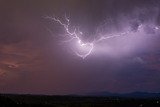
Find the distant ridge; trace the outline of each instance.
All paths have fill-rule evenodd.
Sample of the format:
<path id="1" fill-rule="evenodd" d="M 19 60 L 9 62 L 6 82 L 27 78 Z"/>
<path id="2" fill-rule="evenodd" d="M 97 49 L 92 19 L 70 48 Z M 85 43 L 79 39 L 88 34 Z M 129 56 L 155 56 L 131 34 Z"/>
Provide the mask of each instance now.
<path id="1" fill-rule="evenodd" d="M 160 93 L 156 93 L 142 92 L 138 92 L 124 93 L 123 94 L 117 93 L 103 92 L 96 92 L 94 93 L 89 93 L 85 95 L 88 96 L 96 96 L 111 97 L 119 97 L 134 98 L 160 98 Z"/>

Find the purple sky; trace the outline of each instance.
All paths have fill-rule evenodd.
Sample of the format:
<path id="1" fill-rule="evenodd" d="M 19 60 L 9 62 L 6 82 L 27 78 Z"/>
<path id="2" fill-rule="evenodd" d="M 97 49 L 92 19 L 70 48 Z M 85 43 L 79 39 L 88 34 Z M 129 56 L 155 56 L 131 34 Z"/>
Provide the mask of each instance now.
<path id="1" fill-rule="evenodd" d="M 160 0 L 33 0 L 1 0 L 0 3 L 0 78 L 0 93 L 19 93 L 42 94 L 82 94 L 90 92 L 99 92 L 103 91 L 114 92 L 130 92 L 137 91 L 160 92 L 160 41 L 160 33 L 155 34 L 150 31 L 150 26 L 153 24 L 159 27 L 160 23 L 160 12 L 159 8 L 160 4 Z M 84 40 L 92 38 L 99 26 L 104 27 L 103 25 L 106 20 L 111 20 L 109 24 L 105 26 L 107 28 L 102 32 L 107 32 L 107 30 L 112 28 L 118 31 L 124 28 L 128 28 L 128 22 L 135 28 L 137 23 L 147 24 L 146 31 L 142 32 L 144 36 L 150 33 L 151 37 L 130 39 L 128 36 L 125 40 L 112 40 L 100 45 L 109 45 L 112 51 L 107 54 L 106 53 L 100 54 L 95 52 L 83 60 L 72 53 L 66 45 L 60 43 L 62 39 L 61 34 L 65 31 L 57 24 L 44 18 L 46 16 L 56 16 L 63 19 L 65 13 L 69 14 L 71 22 L 73 26 L 80 26 L 80 29 L 88 36 L 83 38 Z M 133 51 L 126 52 L 124 45 L 130 49 L 133 48 Z M 47 29 L 48 27 L 52 32 L 52 35 Z M 114 57 L 112 56 L 114 52 Z"/>

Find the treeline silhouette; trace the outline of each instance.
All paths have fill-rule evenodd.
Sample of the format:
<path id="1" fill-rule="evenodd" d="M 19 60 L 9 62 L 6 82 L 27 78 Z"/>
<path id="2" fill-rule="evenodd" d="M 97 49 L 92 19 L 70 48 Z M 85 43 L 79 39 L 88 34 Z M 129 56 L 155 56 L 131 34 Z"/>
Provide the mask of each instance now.
<path id="1" fill-rule="evenodd" d="M 37 95 L 21 95 L 1 94 L 0 97 L 0 107 L 33 107 L 37 106 L 44 107 L 160 107 L 160 100 L 159 98 L 155 98 L 149 99 L 148 98 L 144 99 L 124 98 L 116 97 L 101 97 L 77 96 L 55 96 Z"/>

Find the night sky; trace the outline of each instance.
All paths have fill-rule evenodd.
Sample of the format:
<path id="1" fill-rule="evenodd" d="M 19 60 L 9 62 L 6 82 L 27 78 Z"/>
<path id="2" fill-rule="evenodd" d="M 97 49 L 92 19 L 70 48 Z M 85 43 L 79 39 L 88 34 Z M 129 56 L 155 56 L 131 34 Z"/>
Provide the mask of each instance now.
<path id="1" fill-rule="evenodd" d="M 160 31 L 153 32 L 152 26 L 160 26 L 160 0 L 0 0 L 0 93 L 15 93 L 38 94 L 50 94 L 54 95 L 73 94 L 83 94 L 87 93 L 107 91 L 107 92 L 124 93 L 139 91 L 150 92 L 160 92 L 160 35 Z M 137 26 L 141 24 L 146 25 L 144 30 L 141 34 L 134 36 L 134 35 L 121 38 L 113 38 L 98 44 L 91 54 L 84 59 L 78 56 L 70 49 L 70 45 L 74 45 L 61 42 L 67 39 L 63 36 L 65 32 L 62 26 L 57 23 L 45 18 L 47 16 L 57 17 L 64 21 L 65 15 L 69 16 L 71 24 L 71 28 L 77 26 L 84 34 L 82 40 L 86 42 L 93 40 L 93 38 L 98 38 L 99 33 L 105 34 L 109 32 L 119 32 L 130 27 L 134 30 L 137 30 Z"/>

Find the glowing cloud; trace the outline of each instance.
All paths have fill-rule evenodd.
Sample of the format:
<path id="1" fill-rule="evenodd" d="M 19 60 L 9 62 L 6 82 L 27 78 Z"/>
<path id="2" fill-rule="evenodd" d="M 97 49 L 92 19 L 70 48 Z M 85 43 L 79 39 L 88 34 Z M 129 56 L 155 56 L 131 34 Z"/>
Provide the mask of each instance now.
<path id="1" fill-rule="evenodd" d="M 153 33 L 157 33 L 159 31 L 160 27 L 153 24 L 147 23 L 139 23 L 135 29 L 132 28 L 132 25 L 126 24 L 127 26 L 124 27 L 124 30 L 116 32 L 110 33 L 111 34 L 105 33 L 107 34 L 101 34 L 101 31 L 97 38 L 94 38 L 94 40 L 90 42 L 85 42 L 80 38 L 83 36 L 83 32 L 79 30 L 79 29 L 75 27 L 75 28 L 71 30 L 70 18 L 65 17 L 65 22 L 63 23 L 60 19 L 53 17 L 51 17 L 47 16 L 46 18 L 54 21 L 55 22 L 59 23 L 64 29 L 66 34 L 65 34 L 69 39 L 64 42 L 70 43 L 74 43 L 72 45 L 76 46 L 74 47 L 76 48 L 72 49 L 75 54 L 80 57 L 84 59 L 88 56 L 93 52 L 93 49 L 95 49 L 96 45 L 107 40 L 116 38 L 120 38 L 124 36 L 127 36 L 132 37 L 130 36 L 150 35 L 149 30 L 155 32 Z"/>

